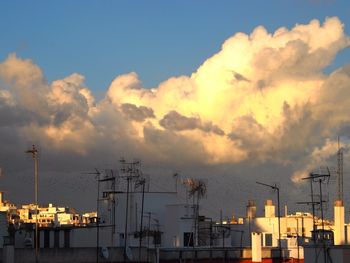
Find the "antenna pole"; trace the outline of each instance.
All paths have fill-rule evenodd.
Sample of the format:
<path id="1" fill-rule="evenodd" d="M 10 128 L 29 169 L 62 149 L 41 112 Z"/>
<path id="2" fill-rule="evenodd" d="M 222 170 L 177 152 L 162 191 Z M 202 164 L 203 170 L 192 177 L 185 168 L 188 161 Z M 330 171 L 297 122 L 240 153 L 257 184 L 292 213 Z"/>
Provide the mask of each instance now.
<path id="1" fill-rule="evenodd" d="M 142 179 L 141 184 L 142 182 L 142 199 L 141 212 L 140 229 L 139 246 L 139 262 L 141 262 L 141 247 L 142 243 L 143 227 L 143 221 L 144 205 L 144 200 L 145 184 L 145 179 Z"/>
<path id="2" fill-rule="evenodd" d="M 38 241 L 38 151 L 35 147 L 35 145 L 32 145 L 32 149 L 31 150 L 27 150 L 26 153 L 31 153 L 34 163 L 34 169 L 35 189 L 35 212 L 36 216 L 35 227 L 35 262 L 37 263 L 39 262 L 38 258 L 39 254 L 38 243 L 39 239 Z"/>
<path id="3" fill-rule="evenodd" d="M 116 215 L 115 217 L 116 209 L 115 205 L 116 206 L 115 196 L 113 193 L 112 198 L 112 209 L 113 213 L 112 218 L 113 225 L 112 238 L 113 245 L 115 240 L 116 224 Z M 114 173 L 113 175 L 113 170 L 111 170 L 111 173 L 114 180 L 113 179 L 112 189 L 113 187 L 113 192 L 116 192 L 116 179 Z"/>
<path id="4" fill-rule="evenodd" d="M 319 179 L 319 183 L 320 199 L 321 212 L 322 226 L 322 240 L 323 246 L 324 258 L 324 262 L 327 262 L 327 257 L 325 245 L 324 240 L 324 216 L 323 209 L 322 186 L 322 179 Z"/>
<path id="5" fill-rule="evenodd" d="M 281 230 L 280 217 L 281 219 L 280 212 L 280 193 L 279 189 L 275 184 L 275 188 L 277 191 L 277 197 L 278 213 L 278 233 L 279 241 L 278 239 L 279 250 L 279 254 L 280 258 L 282 258 L 282 254 L 281 241 Z"/>
<path id="6" fill-rule="evenodd" d="M 97 228 L 96 231 L 96 262 L 98 263 L 99 261 L 99 220 L 100 222 L 99 213 L 99 202 L 100 184 L 100 173 L 96 168 L 97 180 L 97 201 L 96 206 L 97 210 L 96 223 Z"/>
<path id="7" fill-rule="evenodd" d="M 124 242 L 124 262 L 126 262 L 126 254 L 127 244 L 128 226 L 128 215 L 129 197 L 129 186 L 131 177 L 127 177 L 127 185 L 126 208 L 125 217 L 126 215 L 125 221 Z"/>
<path id="8" fill-rule="evenodd" d="M 150 236 L 150 224 L 151 216 L 151 212 L 148 212 L 148 228 L 147 243 L 147 262 L 149 262 L 149 252 Z"/>
<path id="9" fill-rule="evenodd" d="M 223 213 L 221 208 L 220 211 L 220 219 L 222 234 L 222 246 L 224 249 L 225 245 L 225 241 L 224 236 L 225 238 L 225 232 L 223 228 Z"/>
<path id="10" fill-rule="evenodd" d="M 275 185 L 271 185 L 259 182 L 255 182 L 258 184 L 268 187 L 272 188 L 272 189 L 277 191 L 277 196 L 278 214 L 278 239 L 279 255 L 280 261 L 282 257 L 281 237 L 281 233 L 280 218 L 280 194 L 279 187 L 277 187 L 276 183 Z"/>
<path id="11" fill-rule="evenodd" d="M 319 183 L 320 199 L 320 205 L 321 211 L 322 225 L 322 229 L 324 232 L 324 218 L 323 207 L 322 188 L 322 179 L 319 179 Z"/>
<path id="12" fill-rule="evenodd" d="M 316 228 L 315 221 L 315 204 L 314 200 L 313 185 L 313 180 L 310 180 L 311 194 L 311 200 L 312 208 L 313 224 L 313 229 L 314 233 L 313 238 L 314 244 L 316 240 L 315 239 Z"/>
<path id="13" fill-rule="evenodd" d="M 324 224 L 323 209 L 323 205 L 322 188 L 322 183 L 327 177 L 329 180 L 330 174 L 329 170 L 328 169 L 328 174 L 324 174 L 310 173 L 309 176 L 310 177 L 302 178 L 302 180 L 310 180 L 311 186 L 311 201 L 313 212 L 313 231 L 314 233 L 313 238 L 314 244 L 316 240 L 315 233 L 316 235 L 315 229 L 316 231 L 315 221 L 314 217 L 315 219 L 314 210 L 315 210 L 314 206 L 316 203 L 315 201 L 314 203 L 313 188 L 313 184 L 312 186 L 313 181 L 316 182 L 318 181 L 319 183 L 320 200 L 319 202 L 321 211 L 322 225 L 322 241 L 324 238 Z"/>
<path id="14" fill-rule="evenodd" d="M 338 200 L 343 201 L 343 150 L 340 146 L 340 139 L 338 135 L 338 172 L 337 170 L 338 176 Z"/>
<path id="15" fill-rule="evenodd" d="M 140 163 L 139 161 L 129 162 L 130 163 L 127 162 L 123 159 L 121 159 L 120 162 L 123 166 L 121 170 L 125 175 L 120 177 L 126 178 L 127 182 L 126 202 L 125 215 L 125 219 L 124 240 L 124 262 L 126 262 L 127 258 L 127 247 L 128 241 L 127 243 L 128 235 L 128 221 L 129 205 L 130 185 L 130 181 L 132 181 L 134 177 L 135 178 L 139 178 L 141 173 L 139 169 L 136 167 L 141 164 Z"/>

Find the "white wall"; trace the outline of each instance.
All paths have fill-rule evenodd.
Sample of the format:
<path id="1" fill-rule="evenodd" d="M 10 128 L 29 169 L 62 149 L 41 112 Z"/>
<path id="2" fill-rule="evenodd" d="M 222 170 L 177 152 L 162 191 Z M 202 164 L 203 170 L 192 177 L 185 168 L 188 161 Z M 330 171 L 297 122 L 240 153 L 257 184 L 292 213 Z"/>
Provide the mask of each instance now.
<path id="1" fill-rule="evenodd" d="M 178 203 L 177 194 L 174 192 L 144 192 L 144 204 L 143 229 L 147 229 L 149 224 L 151 230 L 156 230 L 158 225 L 160 231 L 164 233 L 166 209 L 166 205 L 176 204 Z M 139 232 L 140 230 L 141 217 L 142 199 L 142 192 L 134 192 L 130 193 L 129 200 L 128 223 L 128 246 L 138 246 L 139 242 L 138 238 L 134 239 L 134 231 Z M 125 230 L 125 223 L 126 193 L 121 193 L 116 195 L 116 212 L 115 214 L 116 218 L 117 244 L 124 243 L 120 239 L 120 234 L 123 234 Z M 143 244 L 145 245 L 148 239 L 144 237 Z M 150 223 L 148 216 L 149 211 L 151 214 L 151 218 Z M 100 215 L 104 212 L 100 211 Z M 164 240 L 164 235 L 162 237 Z"/>
<path id="2" fill-rule="evenodd" d="M 181 205 L 166 205 L 165 215 L 164 240 L 163 246 L 171 248 L 172 247 L 180 247 L 184 246 L 184 232 L 193 232 L 194 230 L 193 210 L 193 206 L 189 205 L 185 205 L 181 204 Z"/>
<path id="3" fill-rule="evenodd" d="M 75 228 L 70 231 L 70 246 L 75 248 L 84 247 L 96 247 L 97 243 L 97 228 L 93 227 L 95 228 Z M 102 247 L 112 247 L 115 242 L 115 237 L 113 238 L 112 232 L 112 228 L 110 227 L 100 227 L 99 230 L 99 246 Z"/>

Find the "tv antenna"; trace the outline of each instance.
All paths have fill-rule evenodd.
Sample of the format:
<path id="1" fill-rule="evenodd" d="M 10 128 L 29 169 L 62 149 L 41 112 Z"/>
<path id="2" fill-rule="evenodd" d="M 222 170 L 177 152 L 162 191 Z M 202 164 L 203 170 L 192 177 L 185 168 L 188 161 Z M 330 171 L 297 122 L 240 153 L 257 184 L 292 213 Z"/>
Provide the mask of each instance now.
<path id="1" fill-rule="evenodd" d="M 127 256 L 129 259 L 128 254 L 127 240 L 128 234 L 128 216 L 129 210 L 128 212 L 129 207 L 129 203 L 130 181 L 131 181 L 140 177 L 141 173 L 141 171 L 139 167 L 142 163 L 138 160 L 131 162 L 127 162 L 123 157 L 120 161 L 121 165 L 121 169 L 120 170 L 122 174 L 120 177 L 126 179 L 127 181 L 126 203 L 125 214 L 125 220 L 124 241 L 124 262 L 126 262 Z"/>
<path id="2" fill-rule="evenodd" d="M 329 181 L 330 176 L 330 172 L 328 168 L 327 167 L 327 173 L 315 173 L 311 172 L 308 177 L 302 178 L 302 180 L 309 180 L 310 182 L 311 198 L 311 202 L 305 202 L 312 205 L 313 221 L 313 231 L 317 230 L 316 229 L 315 220 L 315 205 L 318 204 L 320 205 L 321 215 L 322 231 L 324 231 L 324 217 L 323 204 L 325 201 L 322 196 L 322 184 L 326 182 L 327 184 Z M 317 183 L 318 182 L 319 184 L 319 201 L 315 202 L 314 198 L 314 194 L 313 183 Z"/>
<path id="3" fill-rule="evenodd" d="M 95 177 L 97 181 L 97 191 L 96 208 L 96 247 L 96 262 L 98 263 L 99 261 L 99 220 L 99 208 L 100 190 L 100 179 L 101 173 L 96 167 L 94 172 L 88 172 L 83 174 L 95 175 Z"/>

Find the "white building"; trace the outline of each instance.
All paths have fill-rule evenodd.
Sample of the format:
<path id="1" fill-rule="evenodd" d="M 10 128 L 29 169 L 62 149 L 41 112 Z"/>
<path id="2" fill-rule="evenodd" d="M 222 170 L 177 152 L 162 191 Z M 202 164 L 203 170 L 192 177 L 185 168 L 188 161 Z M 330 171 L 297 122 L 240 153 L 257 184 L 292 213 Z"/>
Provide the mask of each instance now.
<path id="1" fill-rule="evenodd" d="M 334 223 L 328 220 L 324 220 L 322 225 L 322 220 L 316 217 L 314 219 L 311 213 L 303 212 L 297 212 L 293 214 L 288 214 L 286 213 L 279 218 L 276 215 L 276 208 L 271 200 L 267 200 L 265 204 L 265 212 L 264 216 L 255 216 L 256 206 L 251 202 L 247 207 L 247 216 L 244 221 L 244 224 L 231 225 L 231 230 L 240 231 L 244 231 L 243 246 L 251 246 L 250 233 L 254 232 L 261 233 L 262 239 L 262 247 L 278 247 L 279 233 L 279 220 L 280 222 L 280 229 L 281 247 L 285 249 L 289 250 L 289 256 L 295 258 L 304 258 L 302 245 L 312 242 L 312 233 L 314 225 L 316 230 L 321 230 L 323 226 L 325 230 L 334 230 Z M 231 238 L 232 241 L 231 246 L 240 246 L 239 233 L 232 233 Z"/>

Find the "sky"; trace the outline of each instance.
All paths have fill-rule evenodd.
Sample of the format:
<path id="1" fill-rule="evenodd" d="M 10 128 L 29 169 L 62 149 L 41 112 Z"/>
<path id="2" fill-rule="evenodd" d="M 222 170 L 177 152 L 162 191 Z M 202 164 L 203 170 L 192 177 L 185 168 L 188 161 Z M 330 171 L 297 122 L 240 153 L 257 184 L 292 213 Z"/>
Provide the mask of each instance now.
<path id="1" fill-rule="evenodd" d="M 344 24 L 349 18 L 349 4 L 345 1 L 328 0 L 286 1 L 220 1 L 216 4 L 211 1 L 73 1 L 2 1 L 1 6 L 0 30 L 5 34 L 1 37 L 0 58 L 5 59 L 9 53 L 15 53 L 21 57 L 31 59 L 43 68 L 48 82 L 59 79 L 76 72 L 85 76 L 85 83 L 96 94 L 101 96 L 106 90 L 115 76 L 133 71 L 137 72 L 145 87 L 153 88 L 172 76 L 189 75 L 193 72 L 209 57 L 217 52 L 225 40 L 237 32 L 251 32 L 256 26 L 263 25 L 270 33 L 282 26 L 291 27 L 298 23 L 307 23 L 314 18 L 322 20 L 326 17 L 337 16 Z M 344 63 L 344 59 L 339 58 L 339 63 Z M 350 56 L 348 51 L 346 57 Z"/>
<path id="2" fill-rule="evenodd" d="M 227 216 L 233 213 L 243 215 L 247 199 L 255 199 L 261 206 L 264 198 L 272 198 L 275 194 L 256 185 L 256 181 L 280 185 L 283 201 L 295 209 L 309 209 L 296 207 L 295 203 L 308 198 L 308 186 L 300 180 L 319 167 L 330 167 L 333 175 L 330 183 L 326 184 L 332 204 L 336 189 L 334 175 L 339 136 L 344 152 L 345 186 L 347 186 L 347 168 L 349 140 L 350 70 L 349 62 L 350 6 L 346 1 L 325 0 L 294 1 L 192 1 L 1 1 L 0 6 L 0 141 L 0 165 L 4 174 L 0 179 L 9 199 L 17 203 L 30 201 L 33 194 L 32 161 L 24 152 L 34 143 L 40 148 L 40 166 L 41 202 L 75 206 L 78 210 L 94 208 L 95 178 L 83 173 L 95 169 L 117 169 L 120 157 L 142 159 L 144 172 L 150 175 L 157 189 L 171 189 L 172 174 L 179 173 L 183 177 L 204 178 L 208 183 L 208 195 L 204 201 L 203 213 L 219 214 L 218 209 L 222 208 Z"/>

